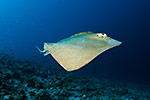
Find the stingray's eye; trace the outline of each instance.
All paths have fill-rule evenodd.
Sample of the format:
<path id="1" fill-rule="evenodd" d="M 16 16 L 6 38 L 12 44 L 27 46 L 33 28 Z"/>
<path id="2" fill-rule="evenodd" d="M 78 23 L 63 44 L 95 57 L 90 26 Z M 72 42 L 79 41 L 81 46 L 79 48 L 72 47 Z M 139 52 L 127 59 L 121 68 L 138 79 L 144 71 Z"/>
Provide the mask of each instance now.
<path id="1" fill-rule="evenodd" d="M 100 37 L 106 37 L 108 36 L 104 33 L 97 33 L 97 36 Z"/>

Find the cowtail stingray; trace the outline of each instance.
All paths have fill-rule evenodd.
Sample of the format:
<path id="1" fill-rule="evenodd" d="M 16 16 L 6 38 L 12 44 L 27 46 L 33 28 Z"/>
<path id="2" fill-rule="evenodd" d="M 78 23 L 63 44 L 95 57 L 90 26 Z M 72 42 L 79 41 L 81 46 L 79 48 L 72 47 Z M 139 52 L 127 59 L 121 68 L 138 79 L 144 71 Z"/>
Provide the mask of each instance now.
<path id="1" fill-rule="evenodd" d="M 122 42 L 116 40 L 109 37 L 104 33 L 85 32 L 82 32 L 77 34 L 76 34 L 68 38 L 61 40 L 56 43 L 44 43 L 44 49 L 43 51 L 41 50 L 37 47 L 38 50 L 45 56 L 49 54 L 51 54 L 53 57 L 65 70 L 70 71 L 76 70 L 81 68 L 82 67 L 87 64 L 103 52 L 109 49 L 120 45 Z"/>

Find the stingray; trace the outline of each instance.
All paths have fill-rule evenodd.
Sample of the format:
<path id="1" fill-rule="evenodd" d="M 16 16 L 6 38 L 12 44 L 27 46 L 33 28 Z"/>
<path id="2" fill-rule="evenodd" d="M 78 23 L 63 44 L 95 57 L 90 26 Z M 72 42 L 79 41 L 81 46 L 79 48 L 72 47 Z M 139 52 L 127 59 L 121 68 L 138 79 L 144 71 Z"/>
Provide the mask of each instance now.
<path id="1" fill-rule="evenodd" d="M 44 43 L 44 49 L 43 51 L 41 50 L 37 47 L 38 50 L 45 56 L 51 54 L 56 61 L 66 70 L 69 71 L 73 71 L 81 68 L 85 65 L 89 63 L 91 61 L 96 57 L 105 51 L 109 49 L 120 45 L 121 43 L 121 42 L 116 40 L 109 37 L 104 33 L 85 32 L 82 32 L 77 34 L 76 34 L 68 38 L 61 40 L 56 43 Z"/>

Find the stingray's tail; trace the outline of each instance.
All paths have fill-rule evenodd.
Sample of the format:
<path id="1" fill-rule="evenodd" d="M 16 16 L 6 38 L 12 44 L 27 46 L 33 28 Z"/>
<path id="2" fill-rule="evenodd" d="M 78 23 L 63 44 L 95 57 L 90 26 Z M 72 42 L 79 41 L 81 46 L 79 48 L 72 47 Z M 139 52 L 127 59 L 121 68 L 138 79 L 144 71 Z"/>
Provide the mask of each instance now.
<path id="1" fill-rule="evenodd" d="M 36 47 L 40 53 L 44 55 L 45 56 L 49 54 L 49 52 L 44 50 L 42 51 L 43 50 L 39 49 L 40 48 L 36 46 Z"/>
<path id="2" fill-rule="evenodd" d="M 41 51 L 37 45 L 36 47 L 40 53 L 44 53 L 42 50 Z"/>

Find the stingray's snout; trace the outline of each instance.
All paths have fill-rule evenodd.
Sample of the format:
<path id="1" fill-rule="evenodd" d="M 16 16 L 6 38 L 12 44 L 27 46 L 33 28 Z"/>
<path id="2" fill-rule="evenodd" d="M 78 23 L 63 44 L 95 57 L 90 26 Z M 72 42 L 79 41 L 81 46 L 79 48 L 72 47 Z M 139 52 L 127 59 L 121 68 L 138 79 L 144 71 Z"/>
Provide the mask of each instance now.
<path id="1" fill-rule="evenodd" d="M 112 47 L 117 46 L 118 46 L 122 44 L 122 42 L 111 38 L 112 39 L 108 40 L 109 45 L 114 46 Z"/>

